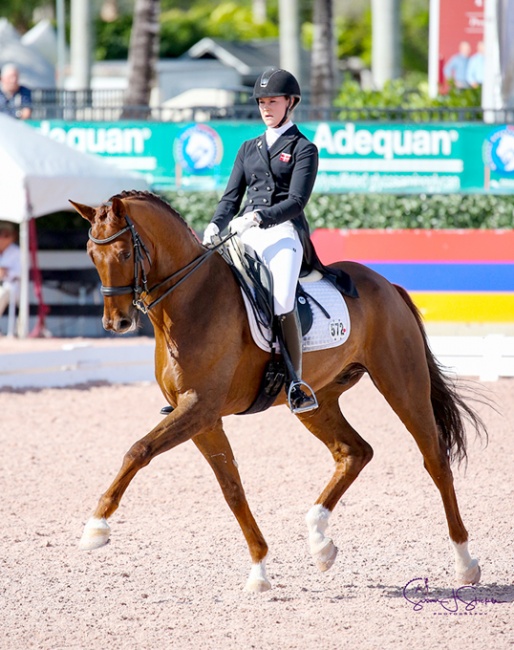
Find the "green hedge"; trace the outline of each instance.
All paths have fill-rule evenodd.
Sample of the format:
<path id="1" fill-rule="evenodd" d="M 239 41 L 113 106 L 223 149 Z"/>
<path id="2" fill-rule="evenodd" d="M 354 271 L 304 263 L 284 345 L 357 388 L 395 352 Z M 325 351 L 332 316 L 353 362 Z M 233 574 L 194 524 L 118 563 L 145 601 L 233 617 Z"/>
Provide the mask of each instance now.
<path id="1" fill-rule="evenodd" d="M 463 195 L 454 194 L 444 195 L 336 194 L 315 194 L 311 198 L 306 211 L 311 228 L 429 228 L 433 229 L 476 228 L 486 229 L 509 228 L 514 227 L 514 195 L 481 195 L 477 194 Z M 220 195 L 216 193 L 190 192 L 177 191 L 164 194 L 163 197 L 180 213 L 194 230 L 201 232 L 214 213 Z"/>
<path id="2" fill-rule="evenodd" d="M 312 230 L 319 228 L 418 228 L 437 229 L 470 228 L 493 229 L 514 227 L 514 195 L 430 195 L 348 194 L 318 194 L 314 193 L 307 207 L 307 216 Z M 84 249 L 87 242 L 88 222 L 74 212 L 59 212 L 36 219 L 39 249 Z M 195 231 L 201 234 L 214 213 L 220 194 L 213 192 L 179 192 L 166 193 L 162 195 L 184 218 Z"/>

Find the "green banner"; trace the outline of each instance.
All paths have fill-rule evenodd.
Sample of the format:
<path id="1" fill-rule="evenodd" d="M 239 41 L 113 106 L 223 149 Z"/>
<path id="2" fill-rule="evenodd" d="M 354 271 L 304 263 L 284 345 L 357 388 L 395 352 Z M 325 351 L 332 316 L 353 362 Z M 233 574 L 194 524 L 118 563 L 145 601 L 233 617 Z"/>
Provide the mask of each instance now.
<path id="1" fill-rule="evenodd" d="M 320 165 L 315 192 L 456 193 L 510 193 L 514 191 L 514 126 L 459 123 L 454 124 L 442 123 L 431 124 L 305 122 L 298 124 L 303 133 L 317 145 L 320 155 Z M 221 190 L 225 187 L 237 152 L 242 142 L 263 132 L 263 125 L 259 122 L 166 123 L 126 122 L 67 122 L 56 120 L 31 123 L 42 132 L 56 140 L 82 151 L 107 157 L 118 166 L 143 173 L 156 190 Z"/>

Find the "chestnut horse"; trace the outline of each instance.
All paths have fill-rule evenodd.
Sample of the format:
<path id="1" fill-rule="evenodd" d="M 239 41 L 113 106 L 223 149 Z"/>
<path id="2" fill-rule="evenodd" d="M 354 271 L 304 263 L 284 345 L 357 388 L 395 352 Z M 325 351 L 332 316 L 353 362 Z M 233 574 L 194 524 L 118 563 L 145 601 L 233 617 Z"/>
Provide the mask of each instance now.
<path id="1" fill-rule="evenodd" d="M 133 331 L 138 327 L 139 309 L 148 313 L 155 331 L 155 369 L 157 382 L 173 411 L 126 453 L 120 470 L 87 522 L 79 546 L 90 551 L 107 543 L 111 532 L 107 520 L 115 511 L 132 478 L 155 457 L 191 439 L 214 470 L 222 491 L 246 538 L 252 563 L 246 590 L 263 591 L 271 588 L 264 568 L 268 547 L 248 505 L 234 456 L 222 425 L 222 417 L 245 411 L 256 397 L 269 356 L 253 342 L 240 289 L 227 263 L 214 250 L 205 248 L 177 212 L 155 194 L 131 191 L 119 194 L 97 208 L 72 203 L 91 225 L 87 250 L 98 271 L 104 297 L 103 328 L 119 334 Z M 455 557 L 457 580 L 460 584 L 478 583 L 481 568 L 468 552 L 468 534 L 459 513 L 449 460 L 466 458 L 464 419 L 470 420 L 477 432 L 483 427 L 481 420 L 459 395 L 453 382 L 445 376 L 430 350 L 420 317 L 407 292 L 361 264 L 344 262 L 336 264 L 352 277 L 360 297 L 347 299 L 352 329 L 347 342 L 336 348 L 304 354 L 304 378 L 315 391 L 320 405 L 316 410 L 296 415 L 306 428 L 328 447 L 336 464 L 334 474 L 306 516 L 310 552 L 323 572 L 332 566 L 338 549 L 325 533 L 331 511 L 374 454 L 371 447 L 346 420 L 339 407 L 339 397 L 367 373 L 418 444 L 425 466 L 441 495 Z M 284 404 L 287 399 L 283 390 L 275 404 Z"/>

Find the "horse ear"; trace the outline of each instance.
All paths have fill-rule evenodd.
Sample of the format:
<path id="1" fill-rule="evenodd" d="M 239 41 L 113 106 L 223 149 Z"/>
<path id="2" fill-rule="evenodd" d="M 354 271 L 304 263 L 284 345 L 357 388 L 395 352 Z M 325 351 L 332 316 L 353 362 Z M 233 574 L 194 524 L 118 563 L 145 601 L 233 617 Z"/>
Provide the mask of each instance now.
<path id="1" fill-rule="evenodd" d="M 111 213 L 119 218 L 124 218 L 126 214 L 126 209 L 124 205 L 122 200 L 114 196 L 111 200 Z"/>
<path id="2" fill-rule="evenodd" d="M 94 221 L 96 214 L 95 208 L 69 200 L 69 201 L 81 216 L 86 219 L 91 223 Z"/>

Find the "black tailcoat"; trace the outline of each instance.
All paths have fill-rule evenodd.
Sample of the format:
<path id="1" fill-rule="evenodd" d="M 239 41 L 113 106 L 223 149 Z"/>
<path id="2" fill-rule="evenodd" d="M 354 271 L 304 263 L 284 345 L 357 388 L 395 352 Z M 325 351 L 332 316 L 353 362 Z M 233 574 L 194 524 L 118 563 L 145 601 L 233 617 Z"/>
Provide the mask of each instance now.
<path id="1" fill-rule="evenodd" d="M 225 191 L 211 220 L 223 231 L 234 216 L 257 210 L 262 220 L 260 227 L 267 228 L 289 220 L 293 223 L 299 234 L 304 251 L 304 259 L 307 267 L 317 269 L 334 281 L 340 290 L 349 295 L 356 297 L 357 293 L 353 284 L 347 275 L 324 267 L 318 257 L 310 238 L 309 226 L 304 213 L 304 209 L 311 195 L 318 169 L 318 148 L 302 134 L 294 124 L 268 150 L 265 135 L 244 142 L 239 150 Z"/>

